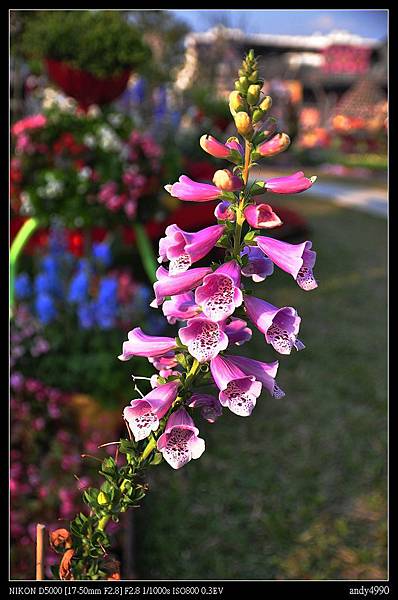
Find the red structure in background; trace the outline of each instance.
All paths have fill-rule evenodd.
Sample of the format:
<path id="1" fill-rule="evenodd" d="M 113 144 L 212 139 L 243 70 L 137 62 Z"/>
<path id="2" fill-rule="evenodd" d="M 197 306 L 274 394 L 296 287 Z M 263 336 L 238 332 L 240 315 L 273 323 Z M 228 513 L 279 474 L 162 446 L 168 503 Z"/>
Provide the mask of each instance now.
<path id="1" fill-rule="evenodd" d="M 101 105 L 108 103 L 117 98 L 126 89 L 131 72 L 130 70 L 123 71 L 120 75 L 104 78 L 99 78 L 83 70 L 72 68 L 68 64 L 50 59 L 45 59 L 46 66 L 49 78 L 61 88 L 67 95 L 72 97 L 78 101 L 81 107 L 86 111 L 91 104 Z"/>
<path id="2" fill-rule="evenodd" d="M 164 231 L 167 226 L 175 223 L 184 230 L 193 231 L 215 224 L 214 211 L 217 201 L 205 203 L 188 203 L 181 205 L 178 209 L 171 213 L 165 221 L 158 222 L 152 221 L 146 224 L 145 228 L 148 236 L 155 246 L 160 238 L 164 235 Z M 278 207 L 276 211 L 284 224 L 272 231 L 272 236 L 283 239 L 305 234 L 309 229 L 306 220 L 297 213 L 286 208 Z M 35 232 L 25 247 L 24 252 L 31 255 L 38 248 L 46 248 L 48 241 L 48 228 L 43 228 Z M 84 255 L 84 239 L 82 231 L 78 229 L 69 229 L 68 234 L 70 252 L 80 257 Z M 26 219 L 22 217 L 13 217 L 10 224 L 10 239 L 11 243 Z M 136 237 L 133 228 L 125 226 L 124 231 L 124 243 L 130 246 L 134 245 Z M 98 227 L 92 229 L 92 242 L 101 242 L 107 234 L 107 229 Z"/>
<path id="3" fill-rule="evenodd" d="M 371 50 L 369 47 L 362 47 L 345 44 L 333 44 L 326 47 L 322 53 L 324 60 L 322 67 L 323 73 L 332 74 L 364 74 L 369 71 Z"/>

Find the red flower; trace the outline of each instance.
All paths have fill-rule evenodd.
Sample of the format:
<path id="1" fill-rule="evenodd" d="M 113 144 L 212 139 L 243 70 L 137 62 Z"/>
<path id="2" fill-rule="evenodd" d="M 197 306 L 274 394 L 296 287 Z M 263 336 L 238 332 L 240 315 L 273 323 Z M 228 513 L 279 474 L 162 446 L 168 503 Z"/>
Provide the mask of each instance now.
<path id="1" fill-rule="evenodd" d="M 73 253 L 75 256 L 79 257 L 83 256 L 83 237 L 81 233 L 75 231 L 74 233 L 73 231 L 69 233 L 69 248 L 72 254 Z"/>

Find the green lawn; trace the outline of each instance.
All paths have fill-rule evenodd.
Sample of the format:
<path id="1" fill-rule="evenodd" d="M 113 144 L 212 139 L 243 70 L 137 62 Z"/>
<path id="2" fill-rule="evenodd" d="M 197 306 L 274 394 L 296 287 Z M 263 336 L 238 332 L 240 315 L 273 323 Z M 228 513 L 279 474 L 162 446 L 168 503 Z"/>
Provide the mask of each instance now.
<path id="1" fill-rule="evenodd" d="M 320 287 L 312 292 L 303 292 L 289 275 L 276 269 L 272 278 L 257 286 L 257 293 L 275 305 L 294 305 L 302 317 L 301 338 L 307 346 L 304 351 L 280 358 L 257 332 L 252 342 L 242 347 L 241 352 L 266 361 L 280 359 L 278 383 L 286 391 L 286 397 L 279 401 L 263 395 L 250 418 L 238 417 L 226 410 L 224 416 L 213 426 L 198 419 L 201 435 L 206 441 L 206 453 L 177 472 L 164 464 L 149 471 L 150 490 L 141 509 L 135 512 L 138 577 L 152 579 L 381 579 L 386 575 L 386 220 L 313 199 L 306 199 L 304 194 L 295 198 L 276 199 L 272 204 L 299 210 L 309 221 L 313 230 L 310 236 L 318 253 L 316 272 Z"/>

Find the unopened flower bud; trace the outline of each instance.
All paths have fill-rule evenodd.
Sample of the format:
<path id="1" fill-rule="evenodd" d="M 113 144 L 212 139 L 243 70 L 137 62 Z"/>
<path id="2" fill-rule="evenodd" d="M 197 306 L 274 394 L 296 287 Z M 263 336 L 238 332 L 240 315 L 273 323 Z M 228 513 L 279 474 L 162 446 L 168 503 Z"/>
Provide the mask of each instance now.
<path id="1" fill-rule="evenodd" d="M 232 91 L 229 96 L 229 105 L 231 113 L 234 117 L 237 112 L 245 110 L 246 106 L 244 99 L 238 91 Z"/>
<path id="2" fill-rule="evenodd" d="M 235 123 L 238 133 L 245 137 L 249 138 L 253 132 L 253 128 L 250 117 L 246 112 L 238 112 L 234 117 Z"/>
<path id="3" fill-rule="evenodd" d="M 259 106 L 263 111 L 267 111 L 271 108 L 272 104 L 272 99 L 270 96 L 266 96 L 261 102 Z"/>
<path id="4" fill-rule="evenodd" d="M 262 156 L 270 157 L 278 154 L 286 149 L 290 144 L 290 140 L 289 136 L 285 133 L 278 133 L 273 137 L 269 140 L 264 142 L 257 147 L 257 152 Z"/>
<path id="5" fill-rule="evenodd" d="M 247 92 L 248 89 L 250 84 L 248 78 L 245 76 L 239 78 L 240 90 L 241 88 L 242 92 Z"/>
<path id="6" fill-rule="evenodd" d="M 255 83 L 257 82 L 258 78 L 258 72 L 256 69 L 248 78 L 250 82 Z"/>
<path id="7" fill-rule="evenodd" d="M 239 177 L 232 174 L 228 169 L 223 169 L 225 170 L 220 170 L 216 171 L 213 177 L 213 183 L 220 189 L 224 191 L 233 191 L 242 188 L 242 181 Z"/>
<path id="8" fill-rule="evenodd" d="M 254 110 L 252 118 L 254 124 L 260 121 L 265 115 L 267 113 L 259 108 L 258 108 Z"/>
<path id="9" fill-rule="evenodd" d="M 247 93 L 247 100 L 249 104 L 249 105 L 254 106 L 258 101 L 260 96 L 261 88 L 259 85 L 253 85 L 253 84 L 249 86 Z"/>

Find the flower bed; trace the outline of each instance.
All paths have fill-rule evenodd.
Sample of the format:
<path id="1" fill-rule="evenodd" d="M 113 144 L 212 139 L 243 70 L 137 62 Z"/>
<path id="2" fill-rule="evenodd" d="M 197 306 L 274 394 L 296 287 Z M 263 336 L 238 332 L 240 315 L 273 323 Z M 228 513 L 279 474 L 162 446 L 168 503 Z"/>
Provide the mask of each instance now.
<path id="1" fill-rule="evenodd" d="M 163 150 L 150 135 L 136 132 L 132 119 L 121 113 L 94 109 L 85 114 L 69 101 L 64 107 L 54 105 L 40 114 L 26 118 L 12 125 L 13 156 L 11 162 L 11 204 L 16 213 L 37 217 L 44 226 L 57 214 L 68 227 L 79 227 L 93 225 L 111 226 L 126 221 L 144 221 L 152 218 L 157 212 L 166 215 L 166 209 L 157 203 L 161 182 Z"/>

